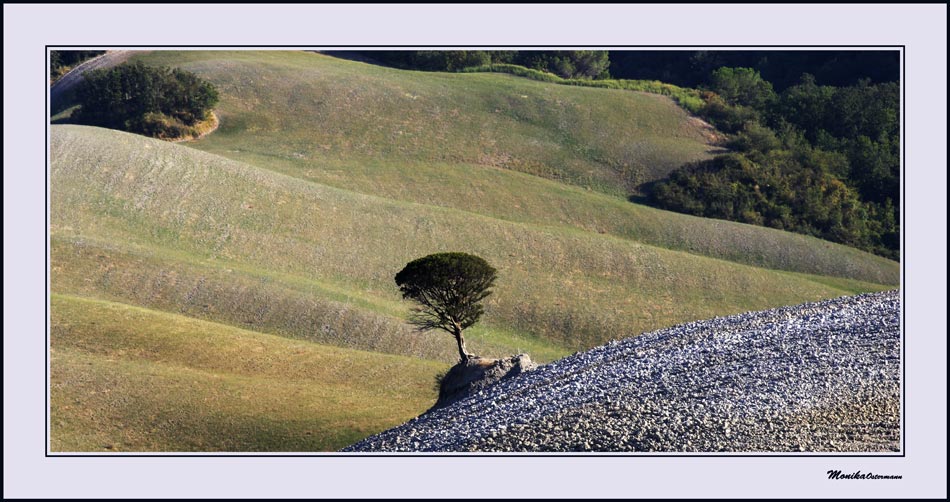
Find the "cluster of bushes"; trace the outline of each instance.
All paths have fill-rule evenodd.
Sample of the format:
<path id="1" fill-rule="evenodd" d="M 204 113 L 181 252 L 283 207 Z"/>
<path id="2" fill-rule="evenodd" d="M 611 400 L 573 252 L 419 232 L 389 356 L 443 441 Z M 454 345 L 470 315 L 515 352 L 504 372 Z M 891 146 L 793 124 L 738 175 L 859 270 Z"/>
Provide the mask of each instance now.
<path id="1" fill-rule="evenodd" d="M 899 84 L 890 82 L 873 85 L 865 79 L 847 87 L 818 86 L 812 76 L 805 74 L 798 84 L 779 93 L 752 68 L 721 68 L 714 71 L 698 113 L 721 130 L 732 134 L 731 153 L 705 162 L 684 166 L 647 189 L 648 199 L 659 207 L 693 214 L 768 226 L 817 236 L 895 259 L 899 257 Z"/>
<path id="2" fill-rule="evenodd" d="M 599 51 L 587 50 L 585 51 L 520 51 L 515 54 L 510 63 L 553 73 L 561 77 L 570 79 L 585 78 L 604 79 L 610 77 L 608 69 L 610 65 L 608 51 Z"/>
<path id="3" fill-rule="evenodd" d="M 480 51 L 439 50 L 435 51 L 372 51 L 363 53 L 376 60 L 399 68 L 428 71 L 460 71 L 469 68 L 497 64 L 511 64 L 569 79 L 609 78 L 608 68 L 610 63 L 607 51 Z"/>
<path id="4" fill-rule="evenodd" d="M 493 60 L 491 51 L 464 51 L 455 50 L 451 51 L 370 51 L 363 53 L 375 60 L 398 68 L 425 71 L 458 71 L 468 67 L 489 64 Z"/>
<path id="5" fill-rule="evenodd" d="M 187 71 L 162 67 L 151 67 L 137 63 L 120 65 L 109 69 L 92 71 L 84 74 L 84 80 L 77 88 L 76 95 L 80 108 L 70 117 L 74 122 L 123 130 L 163 138 L 175 138 L 195 134 L 194 126 L 206 118 L 219 99 L 218 92 L 210 83 Z"/>
<path id="6" fill-rule="evenodd" d="M 84 61 L 105 53 L 105 51 L 60 51 L 54 50 L 50 52 L 50 73 L 51 83 L 57 80 L 74 67 Z"/>

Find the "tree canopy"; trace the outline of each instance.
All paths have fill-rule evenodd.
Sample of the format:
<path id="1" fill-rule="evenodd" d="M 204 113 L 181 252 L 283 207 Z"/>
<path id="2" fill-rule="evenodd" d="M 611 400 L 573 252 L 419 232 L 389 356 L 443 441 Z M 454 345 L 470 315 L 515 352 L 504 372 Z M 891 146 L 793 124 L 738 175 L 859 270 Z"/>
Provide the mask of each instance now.
<path id="1" fill-rule="evenodd" d="M 457 341 L 460 359 L 463 363 L 469 357 L 464 344 L 463 331 L 477 322 L 484 312 L 481 301 L 491 294 L 491 289 L 497 276 L 496 270 L 483 259 L 474 255 L 458 252 L 448 252 L 429 255 L 409 262 L 394 278 L 404 298 L 416 301 L 419 305 L 410 321 L 421 330 L 440 329 L 453 335 Z"/>
<path id="2" fill-rule="evenodd" d="M 759 72 L 751 68 L 735 68 L 723 67 L 714 71 L 711 76 L 710 88 L 729 103 L 735 105 L 748 106 L 758 110 L 763 109 L 775 99 L 775 94 L 771 83 L 763 80 Z"/>

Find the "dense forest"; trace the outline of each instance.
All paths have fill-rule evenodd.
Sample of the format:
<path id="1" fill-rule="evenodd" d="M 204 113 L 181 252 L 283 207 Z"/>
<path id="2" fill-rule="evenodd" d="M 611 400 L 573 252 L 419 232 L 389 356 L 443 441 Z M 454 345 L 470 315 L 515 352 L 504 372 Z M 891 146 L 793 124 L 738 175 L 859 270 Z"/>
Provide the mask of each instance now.
<path id="1" fill-rule="evenodd" d="M 683 166 L 665 180 L 643 187 L 647 203 L 670 210 L 778 228 L 811 235 L 863 249 L 893 259 L 899 258 L 900 116 L 899 52 L 889 51 L 365 51 L 363 56 L 395 67 L 428 71 L 461 71 L 498 65 L 506 71 L 537 79 L 542 72 L 553 73 L 568 83 L 639 89 L 646 79 L 698 89 L 701 102 L 686 107 L 731 136 L 724 145 L 730 152 L 704 162 Z M 535 71 L 512 71 L 514 64 Z"/>
<path id="2" fill-rule="evenodd" d="M 861 248 L 896 260 L 899 256 L 900 137 L 899 132 L 900 85 L 893 82 L 873 84 L 864 79 L 854 85 L 839 87 L 817 85 L 813 76 L 805 73 L 799 83 L 779 93 L 752 68 L 719 68 L 712 73 L 710 88 L 714 93 L 699 114 L 733 136 L 727 145 L 731 152 L 708 161 L 681 167 L 667 179 L 647 187 L 649 201 L 659 207 L 703 216 L 763 225 L 807 234 Z"/>
<path id="3" fill-rule="evenodd" d="M 803 74 L 811 74 L 819 84 L 834 86 L 848 86 L 857 84 L 859 80 L 868 79 L 873 83 L 899 82 L 899 51 L 783 50 L 682 51 L 660 50 L 656 51 L 622 50 L 609 52 L 610 73 L 614 78 L 659 80 L 684 87 L 699 87 L 708 84 L 712 72 L 721 67 L 739 67 L 756 69 L 778 92 L 798 84 Z"/>

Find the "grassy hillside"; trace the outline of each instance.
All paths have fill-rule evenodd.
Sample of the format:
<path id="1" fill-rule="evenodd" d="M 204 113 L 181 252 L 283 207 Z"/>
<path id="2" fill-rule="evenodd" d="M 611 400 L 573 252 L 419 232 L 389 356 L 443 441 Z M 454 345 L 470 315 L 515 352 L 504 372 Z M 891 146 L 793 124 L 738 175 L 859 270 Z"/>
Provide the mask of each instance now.
<path id="1" fill-rule="evenodd" d="M 642 182 L 658 179 L 685 162 L 708 157 L 710 149 L 702 128 L 668 97 L 631 91 L 566 87 L 500 74 L 458 74 L 404 71 L 338 59 L 309 52 L 271 51 L 155 51 L 133 58 L 148 64 L 180 66 L 214 83 L 221 93 L 220 114 L 221 128 L 200 148 L 261 166 L 266 158 L 298 161 L 297 168 L 346 166 L 353 162 L 433 162 L 497 166 L 624 196 Z"/>
<path id="2" fill-rule="evenodd" d="M 362 298 L 361 302 L 342 302 L 351 308 L 404 317 L 408 306 L 400 303 L 391 277 L 409 260 L 435 251 L 458 250 L 482 255 L 499 269 L 501 279 L 487 306 L 486 325 L 574 349 L 683 321 L 839 295 L 854 289 L 799 275 L 787 274 L 633 242 L 625 239 L 570 228 L 517 223 L 446 208 L 394 201 L 330 188 L 178 146 L 115 131 L 77 126 L 54 126 L 52 137 L 52 230 L 54 238 L 127 244 L 169 256 L 175 261 L 234 270 L 234 263 L 279 289 L 296 280 L 312 295 L 339 301 L 349 295 Z M 115 275 L 96 282 L 98 264 L 68 246 L 54 247 L 54 267 L 54 290 L 84 284 L 86 294 L 142 295 L 151 288 L 160 299 L 168 295 L 161 288 L 178 288 L 179 293 L 223 303 L 228 300 L 214 285 L 245 291 L 240 282 L 217 281 L 209 272 L 171 273 L 168 265 L 132 266 L 139 278 L 110 288 Z M 279 311 L 269 290 L 234 302 L 243 309 L 264 309 L 257 322 L 267 324 Z M 208 318 L 224 321 L 239 319 L 232 308 L 208 307 Z M 362 347 L 360 337 L 331 330 L 340 344 Z M 313 338 L 314 323 L 296 327 L 297 336 Z M 882 289 L 874 284 L 860 284 L 861 290 Z M 383 350 L 411 354 L 399 346 Z M 162 308 L 183 308 L 175 302 Z M 111 256 L 103 262 L 116 266 Z"/>
<path id="3" fill-rule="evenodd" d="M 413 417 L 434 401 L 433 375 L 446 366 L 432 361 L 345 349 L 292 340 L 117 303 L 54 295 L 51 301 L 51 451 L 295 451 L 334 450 Z"/>
<path id="4" fill-rule="evenodd" d="M 232 261 L 202 259 L 195 255 L 174 250 L 112 244 L 83 237 L 63 238 L 58 236 L 51 239 L 51 253 L 53 257 L 54 290 L 75 295 L 131 304 L 252 330 L 315 342 L 451 362 L 456 354 L 449 336 L 441 332 L 418 333 L 404 321 L 408 306 L 394 298 L 382 298 L 307 278 L 274 272 Z M 504 328 L 479 325 L 466 332 L 476 353 L 497 356 L 528 351 L 536 360 L 549 361 L 566 355 L 570 350 Z"/>
<path id="5" fill-rule="evenodd" d="M 221 90 L 221 130 L 190 146 L 325 185 L 396 200 L 449 207 L 511 221 L 566 226 L 761 267 L 895 284 L 900 280 L 897 263 L 843 246 L 776 230 L 693 217 L 632 204 L 615 195 L 628 193 L 623 183 L 608 176 L 621 157 L 643 166 L 679 165 L 694 157 L 677 153 L 704 143 L 701 128 L 666 97 L 629 91 L 561 86 L 494 74 L 447 74 L 399 71 L 310 53 L 266 52 L 154 52 L 134 57 L 149 64 L 179 65 L 214 82 Z M 543 96 L 530 104 L 531 114 L 545 118 L 533 129 L 487 105 L 506 93 Z M 480 138 L 492 134 L 490 143 L 508 142 L 513 156 L 534 159 L 547 170 L 523 169 L 522 164 L 487 162 L 474 153 L 488 151 Z M 577 161 L 596 158 L 611 159 L 584 169 L 605 175 L 598 185 L 559 171 Z M 603 156 L 586 156 L 566 146 L 577 143 L 607 150 L 637 143 L 640 149 Z M 399 142 L 381 132 L 415 128 L 412 140 L 397 148 Z M 552 150 L 531 150 L 541 132 L 553 138 Z M 451 120 L 431 119 L 451 107 L 467 111 Z M 399 89 L 418 97 L 410 104 L 397 100 Z M 649 175 L 635 175 L 645 180 L 666 175 L 665 167 Z M 570 153 L 572 160 L 554 159 L 555 151 Z M 649 151 L 661 152 L 666 161 L 650 160 Z M 371 154 L 355 146 L 356 141 L 373 146 Z M 359 95 L 358 105 L 346 102 L 352 92 Z M 261 123 L 274 122 L 272 134 Z M 562 109 L 566 106 L 581 115 L 571 115 Z M 327 138 L 331 134 L 341 135 L 338 142 Z"/>

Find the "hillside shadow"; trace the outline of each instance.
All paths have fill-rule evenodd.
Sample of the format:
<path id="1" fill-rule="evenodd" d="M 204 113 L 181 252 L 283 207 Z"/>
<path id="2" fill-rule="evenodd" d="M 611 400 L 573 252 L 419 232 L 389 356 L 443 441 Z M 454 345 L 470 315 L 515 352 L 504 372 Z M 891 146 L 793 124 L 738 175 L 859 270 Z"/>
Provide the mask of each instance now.
<path id="1" fill-rule="evenodd" d="M 54 86 L 50 93 L 50 117 L 54 116 L 78 104 L 74 89 L 70 89 L 66 91 L 61 91 Z"/>
<path id="2" fill-rule="evenodd" d="M 397 68 L 393 66 L 380 61 L 357 51 L 308 51 L 311 52 L 318 53 L 340 59 L 364 63 L 379 66 L 390 68 Z"/>
<path id="3" fill-rule="evenodd" d="M 653 206 L 649 198 L 649 195 L 657 184 L 667 179 L 662 179 L 660 180 L 655 180 L 643 183 L 635 187 L 633 191 L 626 197 L 629 202 L 642 205 Z"/>

